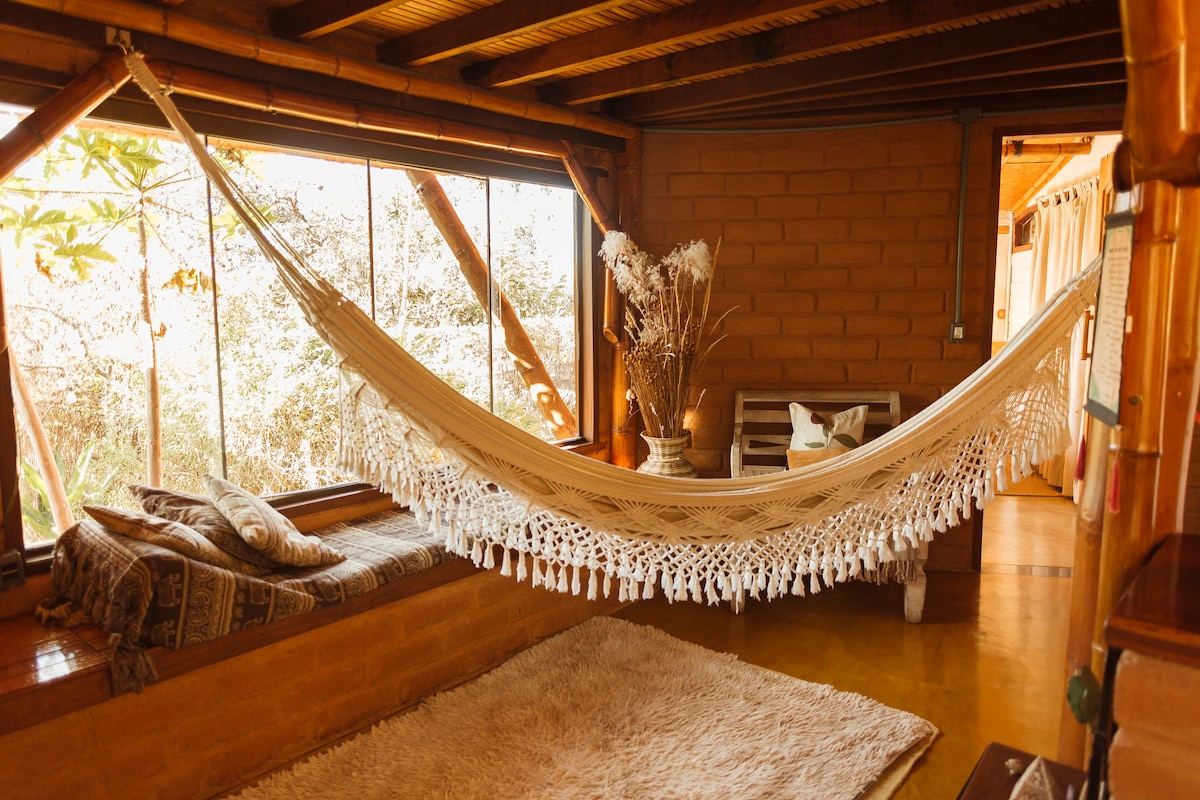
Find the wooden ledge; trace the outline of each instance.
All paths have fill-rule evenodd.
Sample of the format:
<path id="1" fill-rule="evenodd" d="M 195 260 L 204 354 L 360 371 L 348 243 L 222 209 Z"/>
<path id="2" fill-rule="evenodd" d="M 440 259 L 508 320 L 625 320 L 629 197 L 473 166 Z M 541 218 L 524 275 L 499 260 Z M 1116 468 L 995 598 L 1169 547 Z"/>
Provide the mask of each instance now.
<path id="1" fill-rule="evenodd" d="M 0 639 L 5 645 L 0 651 L 0 736 L 100 703 L 125 692 L 112 690 L 109 674 L 111 648 L 101 627 L 93 623 L 75 627 L 43 626 L 29 613 L 0 619 Z M 474 575 L 480 571 L 467 559 L 454 558 L 334 606 L 239 631 L 224 637 L 183 649 L 151 648 L 147 651 L 157 670 L 157 683 L 232 657 Z"/>

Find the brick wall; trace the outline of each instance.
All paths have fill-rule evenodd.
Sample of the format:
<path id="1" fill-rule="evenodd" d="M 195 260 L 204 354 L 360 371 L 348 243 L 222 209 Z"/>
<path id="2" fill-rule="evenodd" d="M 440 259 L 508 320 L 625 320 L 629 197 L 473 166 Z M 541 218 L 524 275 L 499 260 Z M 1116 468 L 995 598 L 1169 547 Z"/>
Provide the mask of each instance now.
<path id="1" fill-rule="evenodd" d="M 994 276 L 1000 134 L 1041 132 L 1050 124 L 1065 130 L 1093 130 L 1100 113 L 1085 123 L 1080 116 L 986 119 L 972 126 L 965 212 L 962 303 L 967 340 L 956 344 L 947 338 L 954 313 L 962 127 L 953 120 L 842 130 L 754 134 L 680 134 L 647 132 L 644 136 L 641 247 L 659 255 L 695 237 L 721 243 L 712 300 L 712 319 L 732 308 L 722 328 L 725 336 L 696 380 L 706 393 L 690 424 L 694 442 L 688 456 L 706 476 L 728 476 L 734 390 L 738 388 L 898 389 L 906 419 L 958 384 L 990 355 L 990 322 Z M 959 553 L 947 561 L 961 567 L 970 556 L 970 535 L 946 538 Z M 1119 111 L 1100 124 L 1120 128 Z"/>
<path id="2" fill-rule="evenodd" d="M 806 134 L 700 136 L 647 134 L 645 138 L 642 231 L 642 246 L 658 254 L 694 237 L 721 244 L 712 300 L 713 317 L 733 307 L 722 328 L 725 335 L 697 380 L 706 394 L 691 424 L 693 448 L 689 456 L 706 475 L 727 475 L 732 423 L 732 394 L 739 387 L 899 389 L 906 417 L 931 402 L 972 371 L 984 358 L 982 344 L 990 309 L 989 239 L 996 235 L 985 190 L 968 195 L 965 249 L 964 315 L 969 339 L 962 344 L 947 341 L 954 310 L 960 127 L 953 122 Z M 985 188 L 991 160 L 989 133 L 977 134 L 970 169 Z"/>

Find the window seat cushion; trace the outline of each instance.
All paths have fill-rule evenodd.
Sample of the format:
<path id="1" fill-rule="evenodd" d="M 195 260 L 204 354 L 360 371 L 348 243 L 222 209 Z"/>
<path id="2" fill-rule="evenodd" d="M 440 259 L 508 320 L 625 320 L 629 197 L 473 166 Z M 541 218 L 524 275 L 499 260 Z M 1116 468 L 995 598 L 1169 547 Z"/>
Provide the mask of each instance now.
<path id="1" fill-rule="evenodd" d="M 347 557 L 338 563 L 311 567 L 281 567 L 259 578 L 207 564 L 157 545 L 117 533 L 92 520 L 83 520 L 62 534 L 55 545 L 51 580 L 57 596 L 42 607 L 72 606 L 85 620 L 101 624 L 113 645 L 112 666 L 114 688 L 138 690 L 154 679 L 154 668 L 146 654 L 146 647 L 182 648 L 219 638 L 231 633 L 343 602 L 452 558 L 440 537 L 432 534 L 406 510 L 391 510 L 336 524 L 311 533 Z"/>

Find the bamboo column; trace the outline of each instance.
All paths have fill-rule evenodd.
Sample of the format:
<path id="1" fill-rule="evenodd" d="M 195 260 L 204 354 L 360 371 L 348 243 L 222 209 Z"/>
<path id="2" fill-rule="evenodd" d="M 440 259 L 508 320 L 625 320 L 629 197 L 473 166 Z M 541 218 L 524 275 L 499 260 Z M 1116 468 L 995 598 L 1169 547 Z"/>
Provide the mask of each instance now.
<path id="1" fill-rule="evenodd" d="M 87 115 L 131 79 L 121 53 L 115 51 L 73 80 L 51 99 L 26 117 L 0 140 L 0 182 L 7 180 L 27 160 L 54 140 L 66 129 Z M 22 549 L 24 536 L 19 497 L 13 387 L 14 380 L 24 390 L 24 382 L 11 360 L 3 286 L 0 279 L 0 409 L 6 410 L 0 416 L 0 493 L 3 499 L 0 517 L 3 532 L 1 549 Z M 51 474 L 42 473 L 47 485 L 61 487 L 62 481 L 51 457 L 43 465 Z M 60 509 L 55 509 L 56 524 L 60 526 L 71 516 L 69 506 L 60 520 Z M 49 443 L 42 434 L 42 440 L 34 445 L 42 452 L 49 452 Z M 26 411 L 36 421 L 36 410 L 26 403 Z M 41 427 L 39 420 L 32 430 L 34 436 Z"/>
<path id="2" fill-rule="evenodd" d="M 1142 184 L 1142 208 L 1134 224 L 1133 253 L 1127 312 L 1132 324 L 1125 337 L 1121 384 L 1120 428 L 1110 448 L 1114 459 L 1109 489 L 1108 510 L 1105 516 L 1093 635 L 1092 671 L 1098 676 L 1104 673 L 1104 624 L 1119 597 L 1158 540 L 1154 518 L 1161 454 L 1164 369 L 1168 317 L 1163 311 L 1166 304 L 1175 245 L 1177 209 L 1175 189 L 1168 184 L 1156 181 Z"/>
<path id="3" fill-rule="evenodd" d="M 1183 512 L 1186 498 L 1188 465 L 1195 424 L 1195 414 L 1200 397 L 1200 232 L 1196 229 L 1200 220 L 1200 190 L 1193 185 L 1179 191 L 1179 237 L 1171 288 L 1169 347 L 1167 352 L 1164 429 L 1170 433 L 1164 439 L 1162 472 L 1156 518 L 1160 536 L 1183 530 Z M 1186 2 L 1180 10 L 1186 51 L 1191 56 L 1185 60 L 1183 80 L 1184 112 L 1183 124 L 1192 141 L 1200 137 L 1200 57 L 1200 3 Z"/>
<path id="4" fill-rule="evenodd" d="M 599 116 L 532 101 L 497 92 L 466 86 L 417 73 L 345 56 L 336 56 L 309 46 L 205 21 L 185 15 L 126 0 L 13 0 L 19 4 L 156 36 L 226 54 L 295 70 L 327 75 L 418 97 L 438 100 L 527 120 L 555 124 L 623 138 L 632 135 L 635 130 L 632 126 Z"/>
<path id="5" fill-rule="evenodd" d="M 636 465 L 636 424 L 633 417 L 629 397 L 630 386 L 624 358 L 629 346 L 628 340 L 624 333 L 624 302 L 610 270 L 605 270 L 602 332 L 606 340 L 614 345 L 612 372 L 611 403 L 613 415 L 611 429 L 611 463 L 632 469 Z M 617 222 L 610 214 L 589 180 L 570 145 L 564 142 L 567 152 L 562 161 L 602 233 L 620 229 Z M 636 220 L 637 183 L 640 179 L 639 140 L 630 140 L 626 150 L 619 158 L 618 185 L 623 220 Z M 626 225 L 624 232 L 636 242 L 637 235 L 630 229 L 636 225 Z"/>
<path id="6" fill-rule="evenodd" d="M 63 131 L 88 114 L 131 79 L 121 53 L 115 52 L 102 59 L 90 69 L 73 80 L 49 101 L 20 121 L 0 142 L 0 182 L 6 180 L 27 160 L 55 140 Z"/>
<path id="7" fill-rule="evenodd" d="M 1111 473 L 1112 457 L 1109 448 L 1111 428 L 1089 415 L 1086 419 L 1084 440 L 1087 444 L 1082 463 L 1083 481 L 1077 508 L 1073 565 L 1071 617 L 1068 635 L 1064 688 L 1077 671 L 1091 672 L 1097 596 L 1099 591 L 1102 537 L 1106 499 L 1106 477 Z M 1061 714 L 1058 760 L 1082 768 L 1086 764 L 1088 727 L 1075 720 L 1065 693 Z"/>
<path id="8" fill-rule="evenodd" d="M 497 307 L 490 310 L 499 320 L 503 330 L 506 348 L 513 358 L 515 366 L 536 405 L 559 439 L 576 437 L 578 430 L 575 417 L 562 398 L 510 302 L 488 275 L 487 266 L 433 173 L 414 169 L 408 171 L 408 176 L 427 210 L 453 252 L 468 283 L 485 310 L 489 309 L 493 291 Z"/>
<path id="9" fill-rule="evenodd" d="M 610 215 L 578 159 L 570 143 L 564 142 L 566 152 L 561 160 L 602 235 L 617 229 L 616 221 Z M 610 270 L 605 270 L 602 334 L 611 344 L 618 344 L 622 337 L 623 302 Z"/>
<path id="10" fill-rule="evenodd" d="M 1167 315 L 1169 327 L 1166 353 L 1163 424 L 1162 460 L 1155 517 L 1156 541 L 1172 533 L 1182 531 L 1189 463 L 1195 425 L 1195 415 L 1200 396 L 1200 289 L 1200 235 L 1195 229 L 1200 220 L 1200 188 L 1190 187 L 1178 190 L 1178 238 L 1174 266 L 1170 278 L 1170 302 Z"/>
<path id="11" fill-rule="evenodd" d="M 1102 675 L 1105 655 L 1104 626 L 1110 611 L 1156 543 L 1179 527 L 1200 377 L 1200 237 L 1196 229 L 1200 204 L 1195 187 L 1200 181 L 1200 59 L 1186 57 L 1200 51 L 1200 8 L 1184 0 L 1120 0 L 1128 82 L 1123 142 L 1118 148 L 1114 181 L 1122 190 L 1142 189 L 1142 209 L 1136 220 L 1128 309 L 1132 327 L 1124 342 L 1121 394 L 1121 429 L 1113 432 L 1109 468 L 1101 470 L 1103 459 L 1092 451 L 1102 434 L 1099 424 L 1091 424 L 1086 480 L 1079 515 L 1068 666 L 1083 667 L 1080 630 L 1090 613 L 1092 673 Z M 1082 754 L 1077 726 L 1066 716 L 1060 731 L 1060 758 L 1077 764 Z M 1096 546 L 1096 507 L 1103 502 L 1103 475 L 1115 476 L 1108 490 L 1108 510 L 1103 519 L 1098 573 L 1093 574 L 1088 559 Z"/>
<path id="12" fill-rule="evenodd" d="M 630 402 L 630 384 L 624 358 L 629 348 L 628 336 L 621 336 L 614 353 L 612 396 L 613 412 L 612 445 L 612 463 L 629 468 L 637 466 L 637 436 L 639 427 Z M 618 202 L 620 223 L 624 232 L 636 242 L 640 237 L 641 137 L 628 141 L 626 150 L 618 157 Z"/>

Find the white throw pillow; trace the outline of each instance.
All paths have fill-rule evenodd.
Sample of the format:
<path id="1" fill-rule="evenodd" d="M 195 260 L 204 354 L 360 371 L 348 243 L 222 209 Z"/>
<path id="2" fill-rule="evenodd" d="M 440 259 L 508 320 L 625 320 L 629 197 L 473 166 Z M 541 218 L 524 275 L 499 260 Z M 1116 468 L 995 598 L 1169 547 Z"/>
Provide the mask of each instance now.
<path id="1" fill-rule="evenodd" d="M 793 432 L 789 449 L 799 451 L 819 449 L 848 450 L 861 445 L 868 406 L 860 405 L 830 414 L 817 412 L 799 403 L 789 404 Z"/>
<path id="2" fill-rule="evenodd" d="M 318 538 L 301 534 L 291 521 L 261 498 L 226 480 L 205 474 L 204 479 L 207 491 L 214 504 L 248 544 L 278 562 L 295 566 L 315 566 L 336 563 L 344 560 L 345 556 L 327 545 Z"/>

